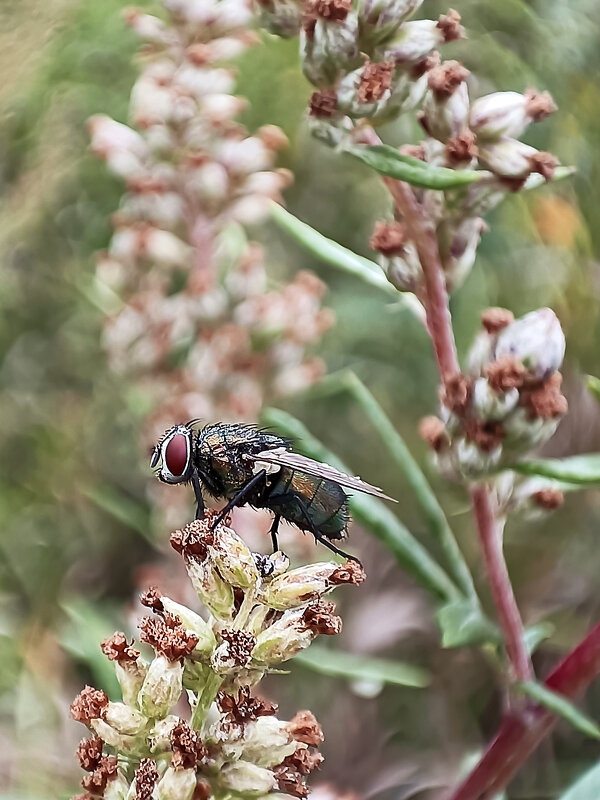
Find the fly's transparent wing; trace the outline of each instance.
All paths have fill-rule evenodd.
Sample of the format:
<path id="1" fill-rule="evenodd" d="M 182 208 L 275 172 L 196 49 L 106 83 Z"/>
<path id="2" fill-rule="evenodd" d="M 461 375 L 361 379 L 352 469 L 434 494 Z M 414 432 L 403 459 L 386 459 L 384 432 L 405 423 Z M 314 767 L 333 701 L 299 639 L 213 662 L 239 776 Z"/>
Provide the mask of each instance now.
<path id="1" fill-rule="evenodd" d="M 275 448 L 253 455 L 244 456 L 255 463 L 259 462 L 269 464 L 283 466 L 331 481 L 348 488 L 394 502 L 398 501 L 383 493 L 381 489 L 367 483 L 356 476 L 350 476 L 329 465 L 319 462 L 283 448 Z"/>

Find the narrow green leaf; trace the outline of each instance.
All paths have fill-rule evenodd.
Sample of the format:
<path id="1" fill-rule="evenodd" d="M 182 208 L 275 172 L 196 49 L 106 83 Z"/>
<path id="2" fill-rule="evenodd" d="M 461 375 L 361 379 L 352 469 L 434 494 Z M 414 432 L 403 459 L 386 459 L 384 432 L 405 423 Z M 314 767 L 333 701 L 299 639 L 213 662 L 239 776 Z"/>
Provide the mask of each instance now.
<path id="1" fill-rule="evenodd" d="M 108 485 L 85 487 L 81 492 L 104 511 L 125 525 L 138 532 L 149 541 L 154 542 L 151 532 L 149 514 L 144 507 Z"/>
<path id="2" fill-rule="evenodd" d="M 600 796 L 600 760 L 582 775 L 567 791 L 560 796 L 559 800 L 597 800 Z"/>
<path id="3" fill-rule="evenodd" d="M 511 464 L 508 468 L 523 475 L 540 476 L 570 484 L 585 485 L 594 485 L 600 483 L 600 453 L 593 453 L 558 459 L 531 459 Z"/>
<path id="4" fill-rule="evenodd" d="M 347 370 L 326 378 L 317 385 L 316 392 L 347 391 L 352 395 L 377 432 L 390 455 L 403 472 L 422 511 L 430 530 L 439 542 L 444 551 L 455 580 L 466 596 L 477 598 L 471 574 L 457 543 L 443 510 L 423 472 L 411 453 L 401 435 L 395 428 L 376 399 L 364 384 L 352 370 Z"/>
<path id="5" fill-rule="evenodd" d="M 426 589 L 445 601 L 454 600 L 460 598 L 460 592 L 446 573 L 421 544 L 382 501 L 368 495 L 358 494 L 349 498 L 349 506 L 354 519 L 382 542 L 404 568 Z M 301 422 L 289 414 L 279 409 L 270 408 L 263 410 L 261 417 L 262 421 L 295 441 L 297 448 L 308 457 L 324 462 L 349 473 L 348 468 L 322 445 L 306 428 Z"/>
<path id="6" fill-rule="evenodd" d="M 569 166 L 558 166 L 555 170 L 550 182 L 558 182 L 574 175 L 577 171 L 575 167 Z M 529 190 L 538 188 L 548 183 L 548 182 L 540 173 L 532 173 L 527 179 L 523 187 L 523 190 Z"/>
<path id="7" fill-rule="evenodd" d="M 395 148 L 388 145 L 377 145 L 373 146 L 358 145 L 348 147 L 343 150 L 383 175 L 407 182 L 412 185 L 428 189 L 443 190 L 460 187 L 480 180 L 483 174 L 474 170 L 454 170 L 425 163 L 418 159 L 400 154 Z"/>
<path id="8" fill-rule="evenodd" d="M 310 252 L 322 261 L 355 276 L 364 282 L 376 287 L 397 298 L 399 293 L 388 281 L 382 270 L 376 263 L 356 254 L 350 250 L 324 236 L 305 223 L 301 221 L 278 204 L 273 203 L 271 209 L 272 219 L 285 231 Z"/>
<path id="9" fill-rule="evenodd" d="M 321 674 L 353 680 L 366 680 L 417 688 L 426 687 L 430 682 L 430 675 L 423 669 L 401 662 L 346 653 L 313 644 L 294 658 L 294 662 Z"/>
<path id="10" fill-rule="evenodd" d="M 576 729 L 592 738 L 600 739 L 600 727 L 563 696 L 558 694 L 541 684 L 531 681 L 514 684 L 515 690 L 523 694 L 549 710 L 565 719 Z"/>
<path id="11" fill-rule="evenodd" d="M 442 648 L 454 648 L 479 645 L 490 643 L 498 644 L 501 640 L 500 630 L 484 616 L 479 605 L 469 598 L 457 600 L 444 605 L 438 609 L 436 616 L 442 635 Z"/>
<path id="12" fill-rule="evenodd" d="M 590 392 L 599 403 L 600 401 L 600 379 L 594 376 L 588 375 L 587 378 L 587 387 Z"/>

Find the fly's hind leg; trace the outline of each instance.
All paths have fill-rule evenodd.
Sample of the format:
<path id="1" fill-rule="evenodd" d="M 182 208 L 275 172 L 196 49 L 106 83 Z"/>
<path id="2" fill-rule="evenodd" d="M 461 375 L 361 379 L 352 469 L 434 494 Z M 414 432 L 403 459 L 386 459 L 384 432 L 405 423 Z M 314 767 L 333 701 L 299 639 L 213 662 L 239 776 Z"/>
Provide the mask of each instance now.
<path id="1" fill-rule="evenodd" d="M 329 539 L 319 532 L 312 520 L 311 520 L 306 506 L 302 499 L 295 495 L 294 498 L 307 524 L 308 528 L 316 540 L 333 552 L 347 559 L 353 560 L 362 566 L 362 564 L 358 558 L 345 552 L 332 543 Z"/>
<path id="2" fill-rule="evenodd" d="M 276 513 L 273 522 L 269 532 L 272 540 L 273 548 L 273 553 L 277 552 L 279 548 L 277 536 L 279 526 L 281 519 L 281 515 Z"/>

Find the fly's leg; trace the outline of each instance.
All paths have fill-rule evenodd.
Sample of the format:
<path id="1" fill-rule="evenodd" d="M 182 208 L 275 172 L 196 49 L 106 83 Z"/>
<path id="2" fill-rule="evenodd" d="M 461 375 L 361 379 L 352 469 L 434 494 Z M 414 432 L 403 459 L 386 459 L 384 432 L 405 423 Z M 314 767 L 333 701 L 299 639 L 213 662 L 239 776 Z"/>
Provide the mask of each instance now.
<path id="1" fill-rule="evenodd" d="M 271 536 L 273 547 L 273 553 L 277 552 L 279 548 L 277 536 L 279 526 L 281 518 L 281 514 L 275 514 L 273 522 L 269 532 Z"/>
<path id="2" fill-rule="evenodd" d="M 260 483 L 266 476 L 266 470 L 261 470 L 246 483 L 240 490 L 233 499 L 229 501 L 225 507 L 219 513 L 211 525 L 211 529 L 214 530 L 217 526 L 234 507 L 240 504 L 256 485 Z"/>
<path id="3" fill-rule="evenodd" d="M 347 559 L 353 560 L 362 566 L 362 564 L 358 558 L 343 551 L 336 546 L 322 534 L 318 530 L 310 517 L 305 503 L 296 495 L 293 496 L 308 526 L 308 528 L 316 540 L 335 553 Z"/>
<path id="4" fill-rule="evenodd" d="M 204 515 L 205 511 L 205 507 L 202 493 L 199 478 L 197 473 L 194 469 L 191 476 L 191 481 L 194 491 L 197 504 L 195 518 L 196 520 L 201 519 Z"/>

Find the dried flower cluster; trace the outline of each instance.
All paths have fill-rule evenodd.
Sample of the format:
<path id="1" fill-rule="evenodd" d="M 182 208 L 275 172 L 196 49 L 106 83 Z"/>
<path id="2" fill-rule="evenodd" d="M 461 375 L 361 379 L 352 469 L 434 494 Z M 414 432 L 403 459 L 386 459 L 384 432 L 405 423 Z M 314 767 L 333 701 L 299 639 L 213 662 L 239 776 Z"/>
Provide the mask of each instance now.
<path id="1" fill-rule="evenodd" d="M 287 141 L 279 129 L 268 125 L 251 136 L 235 119 L 245 100 L 233 96 L 234 72 L 222 62 L 236 56 L 257 40 L 247 29 L 252 17 L 245 0 L 214 0 L 200 4 L 194 0 L 165 0 L 166 21 L 132 9 L 126 12 L 127 21 L 145 41 L 143 69 L 131 93 L 131 128 L 102 115 L 89 120 L 93 151 L 126 183 L 126 193 L 113 219 L 114 233 L 108 252 L 100 257 L 96 277 L 101 286 L 111 288 L 124 302 L 106 319 L 104 341 L 113 368 L 133 375 L 157 406 L 150 418 L 150 441 L 175 419 L 255 419 L 266 395 L 276 395 L 306 387 L 324 372 L 321 360 L 306 357 L 305 348 L 333 323 L 331 313 L 319 307 L 325 286 L 313 275 L 304 271 L 280 288 L 268 286 L 261 246 L 248 241 L 241 226 L 262 221 L 271 203 L 292 178 L 288 171 L 272 169 L 276 153 Z"/>
<path id="2" fill-rule="evenodd" d="M 155 614 L 140 621 L 141 641 L 151 646 L 155 656 L 148 662 L 121 632 L 101 643 L 104 654 L 114 663 L 122 694 L 122 702 L 112 702 L 103 691 L 87 686 L 72 703 L 71 715 L 88 726 L 93 736 L 82 741 L 76 755 L 86 774 L 82 781 L 88 800 L 93 796 L 116 800 L 185 800 L 215 797 L 261 797 L 277 792 L 301 798 L 307 796 L 305 777 L 323 761 L 317 749 L 322 739 L 322 731 L 310 711 L 301 711 L 288 723 L 276 718 L 277 707 L 249 693 L 270 668 L 293 657 L 319 634 L 334 635 L 342 629 L 333 603 L 322 598 L 337 585 L 362 583 L 365 574 L 355 561 L 341 565 L 325 562 L 289 570 L 287 557 L 280 552 L 268 557 L 253 554 L 233 530 L 222 524 L 211 530 L 212 515 L 172 533 L 171 544 L 184 558 L 188 576 L 208 613 L 205 617 L 150 588 L 140 601 Z M 181 717 L 186 693 L 191 715 L 188 722 Z"/>
<path id="3" fill-rule="evenodd" d="M 533 312 L 516 321 L 507 309 L 493 308 L 482 312 L 483 327 L 469 354 L 467 372 L 449 376 L 441 393 L 441 418 L 427 417 L 421 423 L 421 434 L 434 451 L 437 463 L 444 474 L 451 478 L 475 478 L 484 476 L 545 442 L 553 435 L 560 420 L 567 410 L 567 402 L 560 390 L 562 379 L 559 371 L 565 351 L 565 340 L 559 321 L 549 308 Z"/>

